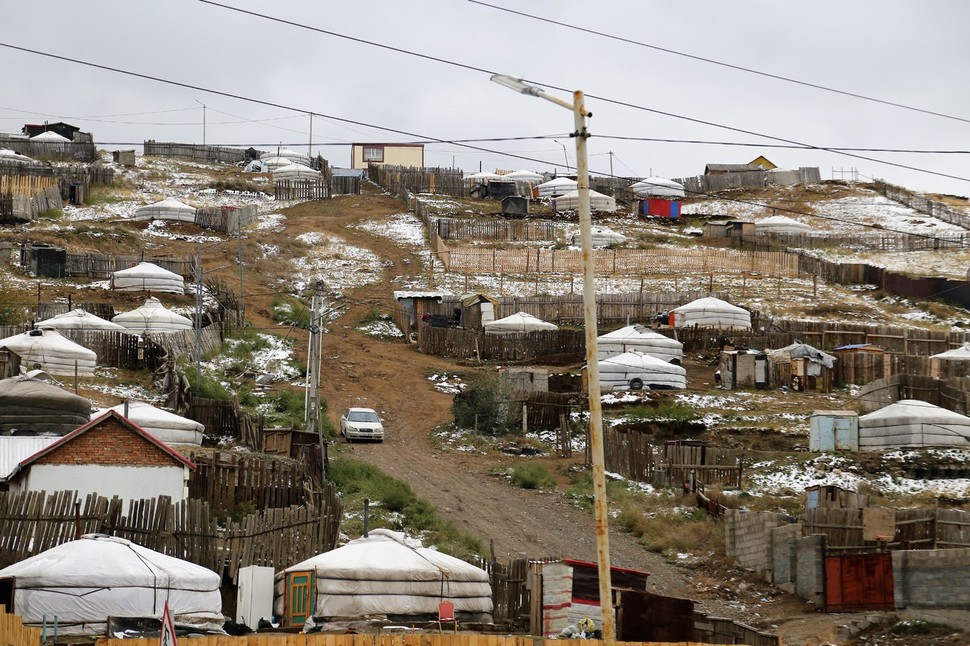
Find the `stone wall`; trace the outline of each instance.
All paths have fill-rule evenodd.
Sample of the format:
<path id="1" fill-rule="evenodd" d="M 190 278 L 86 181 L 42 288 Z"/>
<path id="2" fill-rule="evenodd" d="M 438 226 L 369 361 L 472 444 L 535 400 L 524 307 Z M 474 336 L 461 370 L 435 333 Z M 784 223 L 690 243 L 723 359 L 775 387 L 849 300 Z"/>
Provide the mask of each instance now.
<path id="1" fill-rule="evenodd" d="M 795 592 L 798 596 L 811 602 L 820 608 L 824 606 L 824 556 L 827 537 L 823 534 L 815 534 L 800 538 L 795 541 L 796 560 L 795 587 Z"/>
<path id="2" fill-rule="evenodd" d="M 892 551 L 893 567 L 894 600 L 897 608 L 967 609 L 970 605 L 970 548 L 955 549 Z"/>
<path id="3" fill-rule="evenodd" d="M 771 531 L 783 523 L 781 514 L 769 512 L 754 512 L 732 509 L 728 509 L 725 516 L 725 547 L 727 557 L 735 559 L 739 566 L 753 570 L 770 583 L 773 579 L 773 564 Z"/>

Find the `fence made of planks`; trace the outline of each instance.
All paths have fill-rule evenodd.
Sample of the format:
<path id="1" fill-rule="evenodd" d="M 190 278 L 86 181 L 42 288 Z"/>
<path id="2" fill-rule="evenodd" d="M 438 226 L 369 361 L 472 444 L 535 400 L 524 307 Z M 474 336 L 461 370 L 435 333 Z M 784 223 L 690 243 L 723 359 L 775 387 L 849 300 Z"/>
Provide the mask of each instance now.
<path id="1" fill-rule="evenodd" d="M 531 361 L 540 358 L 547 362 L 571 361 L 580 359 L 585 353 L 584 331 L 578 330 L 556 330 L 500 335 L 449 327 L 436 327 L 420 320 L 417 325 L 417 345 L 420 352 L 431 355 L 462 358 L 472 358 L 484 361 L 505 361 L 514 362 Z"/>
<path id="2" fill-rule="evenodd" d="M 904 374 L 894 374 L 889 377 L 873 381 L 863 386 L 856 400 L 864 411 L 876 410 L 903 399 L 918 399 L 963 414 L 970 412 L 970 377 L 965 376 L 940 379 L 924 375 Z"/>
<path id="3" fill-rule="evenodd" d="M 605 468 L 633 481 L 649 483 L 656 487 L 686 487 L 692 489 L 709 485 L 720 485 L 739 488 L 742 472 L 738 451 L 702 445 L 668 445 L 660 448 L 651 444 L 651 436 L 645 433 L 611 427 L 603 430 Z"/>
<path id="4" fill-rule="evenodd" d="M 144 156 L 161 156 L 185 159 L 196 161 L 233 164 L 237 164 L 247 160 L 247 151 L 243 149 L 183 143 L 167 142 L 159 142 L 152 140 L 145 140 L 143 144 Z M 258 155 L 264 151 L 256 151 Z"/>
<path id="5" fill-rule="evenodd" d="M 173 504 L 168 496 L 125 503 L 120 499 L 89 494 L 82 499 L 73 490 L 49 494 L 43 491 L 14 494 L 0 491 L 0 567 L 4 567 L 88 533 L 102 533 L 124 538 L 147 548 L 201 565 L 219 573 L 226 572 L 235 583 L 240 566 L 263 565 L 281 569 L 334 547 L 338 536 L 342 506 L 334 488 L 328 484 L 313 496 L 311 504 L 298 507 L 263 509 L 254 511 L 237 520 L 215 516 L 207 501 L 192 499 Z"/>
<path id="6" fill-rule="evenodd" d="M 552 222 L 542 221 L 507 220 L 478 220 L 447 218 L 437 218 L 433 220 L 436 233 L 441 239 L 450 240 L 482 241 L 493 242 L 532 242 L 537 241 L 552 242 L 562 238 L 562 233 Z"/>
<path id="7" fill-rule="evenodd" d="M 303 200 L 322 200 L 331 198 L 329 185 L 324 180 L 303 179 L 301 180 L 282 180 L 275 182 L 275 200 L 280 201 Z"/>
<path id="8" fill-rule="evenodd" d="M 90 136 L 85 133 L 77 133 L 75 141 L 51 142 L 37 141 L 4 134 L 0 134 L 0 148 L 11 149 L 18 153 L 38 161 L 47 160 L 53 160 L 77 162 L 92 162 L 98 159 L 96 147 Z"/>
<path id="9" fill-rule="evenodd" d="M 195 225 L 229 234 L 235 234 L 256 218 L 258 208 L 254 205 L 202 207 L 196 210 Z"/>
<path id="10" fill-rule="evenodd" d="M 887 183 L 881 180 L 876 180 L 873 185 L 874 189 L 888 198 L 901 203 L 915 210 L 933 217 L 970 230 L 970 217 L 967 213 L 954 209 L 943 203 L 931 200 L 923 196 L 911 192 L 904 188 Z"/>
<path id="11" fill-rule="evenodd" d="M 766 244 L 776 248 L 823 249 L 833 248 L 887 252 L 908 252 L 947 249 L 960 249 L 970 245 L 970 233 L 937 233 L 932 236 L 907 234 L 829 234 L 803 233 L 764 233 L 758 233 L 752 240 L 745 236 L 744 241 Z"/>
<path id="12" fill-rule="evenodd" d="M 24 625 L 21 617 L 7 612 L 4 606 L 0 604 L 0 642 L 5 646 L 41 646 L 44 635 L 43 629 Z"/>
<path id="13" fill-rule="evenodd" d="M 108 278 L 116 271 L 132 267 L 141 262 L 150 262 L 184 277 L 193 277 L 194 265 L 194 259 L 187 257 L 180 258 L 168 256 L 129 255 L 121 256 L 92 253 L 66 253 L 64 277 Z"/>
<path id="14" fill-rule="evenodd" d="M 946 549 L 970 547 L 970 512 L 957 509 L 919 508 L 894 510 L 894 531 L 891 540 L 877 542 L 863 540 L 863 509 L 849 509 L 826 507 L 818 507 L 806 510 L 802 520 L 803 535 L 822 534 L 826 536 L 826 550 L 838 552 L 859 551 L 881 551 L 887 549 Z"/>
<path id="15" fill-rule="evenodd" d="M 459 169 L 431 168 L 421 168 L 370 164 L 368 168 L 368 178 L 384 188 L 396 192 L 403 190 L 413 194 L 425 193 L 461 197 L 467 197 L 470 192 L 470 182 L 464 178 L 462 173 Z"/>
<path id="16" fill-rule="evenodd" d="M 311 498 L 313 483 L 310 475 L 301 463 L 290 460 L 270 459 L 260 455 L 248 457 L 217 452 L 213 454 L 200 454 L 190 453 L 190 459 L 197 465 L 189 477 L 189 497 L 207 500 L 213 512 L 220 516 L 229 515 L 241 507 L 251 506 L 255 509 L 280 508 L 305 505 Z"/>

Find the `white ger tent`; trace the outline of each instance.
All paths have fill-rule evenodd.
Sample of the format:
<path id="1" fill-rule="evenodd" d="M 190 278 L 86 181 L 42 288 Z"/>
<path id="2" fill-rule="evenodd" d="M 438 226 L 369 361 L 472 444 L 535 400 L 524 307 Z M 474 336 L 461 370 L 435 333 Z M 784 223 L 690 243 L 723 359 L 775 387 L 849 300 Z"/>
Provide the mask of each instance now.
<path id="1" fill-rule="evenodd" d="M 496 334 L 504 334 L 556 330 L 559 328 L 555 324 L 543 321 L 532 315 L 525 312 L 518 312 L 509 316 L 484 323 L 483 326 L 485 333 Z"/>
<path id="2" fill-rule="evenodd" d="M 69 143 L 71 140 L 53 131 L 46 131 L 34 136 L 30 137 L 30 141 L 36 142 L 57 143 Z"/>
<path id="3" fill-rule="evenodd" d="M 0 149 L 0 162 L 32 163 L 34 163 L 33 159 L 9 149 Z"/>
<path id="4" fill-rule="evenodd" d="M 297 151 L 285 148 L 280 148 L 275 151 L 268 152 L 261 155 L 260 159 L 265 162 L 266 160 L 279 158 L 288 160 L 288 163 L 294 163 L 306 166 L 310 166 L 310 159 L 308 156 Z"/>
<path id="5" fill-rule="evenodd" d="M 150 220 L 171 220 L 195 223 L 197 209 L 185 204 L 174 198 L 167 198 L 152 204 L 139 207 L 135 210 L 134 219 L 139 221 Z"/>
<path id="6" fill-rule="evenodd" d="M 291 163 L 284 166 L 275 167 L 272 171 L 272 177 L 273 181 L 291 180 L 300 179 L 321 179 L 322 175 L 320 171 L 315 170 L 307 166 L 295 163 Z"/>
<path id="7" fill-rule="evenodd" d="M 635 350 L 669 363 L 681 363 L 683 354 L 683 343 L 653 331 L 642 325 L 630 325 L 597 337 L 598 359 L 601 361 L 609 357 Z"/>
<path id="8" fill-rule="evenodd" d="M 78 308 L 35 323 L 35 327 L 39 329 L 78 330 L 108 330 L 127 331 L 124 327 Z"/>
<path id="9" fill-rule="evenodd" d="M 482 171 L 464 177 L 466 180 L 470 180 L 478 182 L 485 182 L 493 180 L 498 180 L 503 179 L 501 175 L 491 172 Z"/>
<path id="10" fill-rule="evenodd" d="M 673 181 L 658 177 L 649 177 L 633 184 L 629 187 L 633 192 L 635 197 L 685 197 L 685 191 L 683 185 Z"/>
<path id="11" fill-rule="evenodd" d="M 612 390 L 669 389 L 686 389 L 686 371 L 683 367 L 675 365 L 636 350 L 631 351 L 612 356 L 598 362 L 601 390 L 606 391 Z"/>
<path id="12" fill-rule="evenodd" d="M 188 318 L 166 309 L 157 298 L 151 297 L 146 300 L 144 305 L 131 311 L 119 314 L 112 318 L 112 321 L 125 327 L 131 332 L 136 334 L 151 333 L 166 333 L 189 330 L 193 329 L 193 322 Z"/>
<path id="13" fill-rule="evenodd" d="M 146 402 L 130 401 L 111 408 L 165 444 L 186 445 L 201 445 L 205 428 L 201 423 L 155 407 Z"/>
<path id="14" fill-rule="evenodd" d="M 36 626 L 51 622 L 56 614 L 58 631 L 63 634 L 104 635 L 108 617 L 147 617 L 161 619 L 166 601 L 176 625 L 190 626 L 198 630 L 219 630 L 223 622 L 219 575 L 201 566 L 159 553 L 121 538 L 98 534 L 87 534 L 78 539 L 62 544 L 0 570 L 0 579 L 13 579 L 13 607 L 7 610 L 22 617 L 25 624 Z"/>
<path id="15" fill-rule="evenodd" d="M 614 212 L 618 209 L 614 198 L 603 194 L 596 191 L 590 190 L 590 203 L 591 211 L 596 212 Z M 555 207 L 557 211 L 573 210 L 579 210 L 579 195 L 578 190 L 575 190 L 556 198 L 555 203 Z"/>
<path id="16" fill-rule="evenodd" d="M 779 215 L 765 218 L 755 223 L 755 229 L 756 233 L 770 233 L 799 234 L 810 233 L 813 228 L 809 225 L 788 217 Z"/>
<path id="17" fill-rule="evenodd" d="M 750 312 L 720 299 L 713 297 L 705 297 L 686 304 L 672 310 L 674 317 L 674 327 L 679 328 L 692 326 L 724 329 L 751 329 L 751 319 Z"/>
<path id="18" fill-rule="evenodd" d="M 559 177 L 540 184 L 536 187 L 539 198 L 557 197 L 573 191 L 577 191 L 577 181 L 566 177 Z"/>
<path id="19" fill-rule="evenodd" d="M 542 174 L 533 171 L 525 170 L 519 170 L 503 175 L 502 178 L 506 180 L 520 182 L 532 182 L 530 183 L 540 182 L 544 179 Z"/>
<path id="20" fill-rule="evenodd" d="M 619 245 L 625 243 L 627 239 L 625 235 L 602 227 L 591 227 L 591 242 L 594 247 L 600 247 L 614 245 Z M 576 245 L 581 245 L 581 235 L 579 231 L 571 236 L 571 244 Z"/>
<path id="21" fill-rule="evenodd" d="M 929 373 L 931 377 L 940 378 L 943 374 L 945 366 L 957 364 L 961 366 L 964 374 L 970 374 L 970 343 L 964 343 L 963 346 L 930 356 L 930 366 Z"/>
<path id="22" fill-rule="evenodd" d="M 41 369 L 52 375 L 89 375 L 93 374 L 97 363 L 96 353 L 66 338 L 54 329 L 36 329 L 9 337 L 0 340 L 0 348 L 9 350 L 21 358 L 21 369 L 26 370 Z"/>
<path id="23" fill-rule="evenodd" d="M 285 573 L 313 571 L 315 575 L 315 587 L 312 608 L 314 617 L 360 617 L 370 615 L 406 616 L 411 615 L 437 616 L 439 601 L 454 602 L 456 615 L 490 622 L 492 609 L 491 592 L 488 575 L 485 571 L 459 559 L 422 546 L 420 542 L 401 533 L 377 528 L 364 537 L 353 540 L 341 547 L 313 557 L 286 569 Z M 282 615 L 286 577 L 280 573 L 277 577 L 273 614 Z"/>
<path id="24" fill-rule="evenodd" d="M 859 417 L 859 450 L 875 450 L 914 447 L 951 447 L 970 448 L 970 417 L 965 416 L 920 400 L 900 400 L 881 409 Z"/>
<path id="25" fill-rule="evenodd" d="M 184 294 L 184 278 L 180 275 L 165 269 L 153 263 L 147 262 L 142 262 L 132 267 L 114 272 L 111 279 L 111 289 L 118 291 L 143 291 L 162 292 Z"/>

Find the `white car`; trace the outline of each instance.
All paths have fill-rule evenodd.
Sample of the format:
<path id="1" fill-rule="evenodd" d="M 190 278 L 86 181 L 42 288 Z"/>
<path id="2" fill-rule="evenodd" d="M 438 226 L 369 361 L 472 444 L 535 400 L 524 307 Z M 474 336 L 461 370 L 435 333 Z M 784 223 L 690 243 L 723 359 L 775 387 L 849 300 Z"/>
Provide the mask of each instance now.
<path id="1" fill-rule="evenodd" d="M 384 441 L 384 431 L 381 418 L 373 409 L 355 407 L 346 409 L 340 419 L 340 431 L 347 441 L 364 440 Z"/>

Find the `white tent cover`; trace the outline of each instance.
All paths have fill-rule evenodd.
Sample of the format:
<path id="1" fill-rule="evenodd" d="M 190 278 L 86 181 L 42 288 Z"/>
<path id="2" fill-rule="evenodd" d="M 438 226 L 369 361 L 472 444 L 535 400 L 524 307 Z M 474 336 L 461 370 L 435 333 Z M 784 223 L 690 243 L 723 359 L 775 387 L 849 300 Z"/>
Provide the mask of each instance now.
<path id="1" fill-rule="evenodd" d="M 272 177 L 274 181 L 301 179 L 322 179 L 322 173 L 307 166 L 295 163 L 291 163 L 284 166 L 275 167 L 272 171 Z"/>
<path id="2" fill-rule="evenodd" d="M 42 330 L 33 330 L 0 340 L 0 348 L 6 348 L 21 358 L 21 366 L 23 370 L 41 369 L 53 375 L 74 375 L 76 370 L 77 374 L 88 375 L 93 374 L 97 363 L 96 353 L 66 338 L 54 329 L 44 329 Z"/>
<path id="3" fill-rule="evenodd" d="M 11 162 L 30 163 L 34 163 L 33 159 L 9 149 L 0 149 L 0 162 Z"/>
<path id="4" fill-rule="evenodd" d="M 633 388 L 633 381 L 638 379 L 642 388 L 659 389 L 686 389 L 686 371 L 683 367 L 675 365 L 636 350 L 633 350 L 598 361 L 601 390 L 625 390 Z"/>
<path id="5" fill-rule="evenodd" d="M 901 400 L 881 409 L 859 417 L 859 450 L 875 450 L 911 447 L 951 447 L 970 448 L 970 418 L 957 413 L 920 400 Z"/>
<path id="6" fill-rule="evenodd" d="M 602 335 L 598 337 L 598 359 L 601 361 L 607 358 L 634 350 L 641 352 L 663 361 L 681 363 L 683 355 L 683 344 L 676 340 L 651 330 L 645 326 L 637 324 L 624 327 Z"/>
<path id="7" fill-rule="evenodd" d="M 159 202 L 137 208 L 135 212 L 134 219 L 139 221 L 150 220 L 171 220 L 195 223 L 197 209 L 185 204 L 174 198 L 167 198 Z"/>
<path id="8" fill-rule="evenodd" d="M 469 563 L 429 548 L 399 532 L 383 529 L 371 530 L 368 536 L 356 539 L 339 548 L 324 553 L 287 568 L 286 572 L 314 571 L 316 579 L 315 598 L 313 615 L 317 617 L 358 617 L 369 615 L 436 615 L 440 600 L 453 601 L 457 613 L 491 614 L 492 610 L 491 591 L 487 573 Z M 277 587 L 274 608 L 277 614 L 282 612 L 283 576 L 277 574 Z"/>
<path id="9" fill-rule="evenodd" d="M 138 308 L 115 316 L 112 321 L 125 327 L 134 334 L 153 333 L 168 333 L 193 329 L 193 324 L 191 320 L 165 308 L 157 298 L 151 297 L 146 300 L 145 304 Z"/>
<path id="10" fill-rule="evenodd" d="M 53 143 L 69 143 L 71 140 L 53 131 L 46 131 L 30 138 L 30 141 Z"/>
<path id="11" fill-rule="evenodd" d="M 779 215 L 762 219 L 755 224 L 755 231 L 758 233 L 792 233 L 797 234 L 804 233 L 808 233 L 812 231 L 812 227 L 809 225 L 794 219 L 784 216 Z"/>
<path id="12" fill-rule="evenodd" d="M 619 245 L 625 243 L 627 239 L 625 235 L 602 227 L 592 227 L 591 232 L 591 239 L 593 247 L 601 247 L 613 245 Z M 576 245 L 581 245 L 581 237 L 579 231 L 571 236 L 571 244 Z"/>
<path id="13" fill-rule="evenodd" d="M 614 212 L 618 209 L 614 198 L 603 194 L 596 191 L 590 190 L 590 203 L 591 211 L 608 212 Z M 579 206 L 579 195 L 577 189 L 555 199 L 555 207 L 557 211 L 574 210 L 578 210 Z"/>
<path id="14" fill-rule="evenodd" d="M 683 185 L 668 179 L 657 177 L 649 177 L 633 184 L 629 187 L 633 192 L 636 197 L 685 197 L 685 193 Z"/>
<path id="15" fill-rule="evenodd" d="M 64 634 L 104 634 L 108 617 L 144 617 L 161 618 L 166 600 L 175 623 L 203 629 L 219 629 L 223 623 L 219 575 L 205 568 L 140 546 L 120 538 L 88 533 L 77 540 L 65 543 L 0 570 L 0 577 L 16 577 L 13 613 L 21 616 L 26 624 L 39 625 L 57 615 L 58 631 Z"/>
<path id="16" fill-rule="evenodd" d="M 492 334 L 504 334 L 556 330 L 559 328 L 555 324 L 543 321 L 532 315 L 525 312 L 518 312 L 504 318 L 487 322 L 483 324 L 484 332 Z"/>
<path id="17" fill-rule="evenodd" d="M 782 348 L 776 349 L 770 349 L 766 351 L 770 360 L 774 362 L 789 362 L 793 359 L 803 358 L 828 368 L 832 368 L 836 359 L 834 356 L 819 350 L 810 345 L 798 342 L 796 342 Z"/>
<path id="18" fill-rule="evenodd" d="M 686 304 L 672 310 L 675 315 L 674 322 L 676 328 L 695 326 L 723 329 L 751 329 L 751 317 L 748 311 L 715 297 L 705 297 Z"/>
<path id="19" fill-rule="evenodd" d="M 123 326 L 104 319 L 79 308 L 55 316 L 35 323 L 36 328 L 83 330 L 110 330 L 127 331 Z"/>
<path id="20" fill-rule="evenodd" d="M 184 294 L 184 280 L 182 276 L 149 262 L 142 262 L 133 267 L 117 271 L 112 274 L 111 286 L 114 291 L 146 291 Z"/>
<path id="21" fill-rule="evenodd" d="M 245 172 L 259 173 L 263 173 L 270 172 L 270 168 L 260 159 L 256 159 L 249 162 L 244 168 Z"/>
<path id="22" fill-rule="evenodd" d="M 468 180 L 481 181 L 500 180 L 502 176 L 492 172 L 481 171 L 464 177 Z"/>
<path id="23" fill-rule="evenodd" d="M 502 179 L 519 182 L 541 182 L 544 178 L 542 174 L 533 171 L 525 170 L 518 170 L 504 175 L 503 174 Z"/>
<path id="24" fill-rule="evenodd" d="M 270 159 L 279 158 L 289 160 L 289 163 L 296 163 L 306 166 L 310 166 L 310 159 L 308 156 L 297 151 L 285 148 L 282 148 L 275 151 L 268 152 L 261 155 L 260 158 L 263 162 Z"/>
<path id="25" fill-rule="evenodd" d="M 540 184 L 536 187 L 539 197 L 557 197 L 573 191 L 577 191 L 578 184 L 576 180 L 564 177 L 559 177 Z"/>
<path id="26" fill-rule="evenodd" d="M 934 359 L 948 361 L 970 361 L 970 343 L 964 343 L 963 346 L 930 356 L 930 359 Z"/>
<path id="27" fill-rule="evenodd" d="M 205 428 L 201 423 L 155 407 L 146 402 L 131 401 L 127 402 L 127 416 L 125 403 L 109 409 L 117 412 L 165 444 L 173 445 L 201 445 Z"/>

